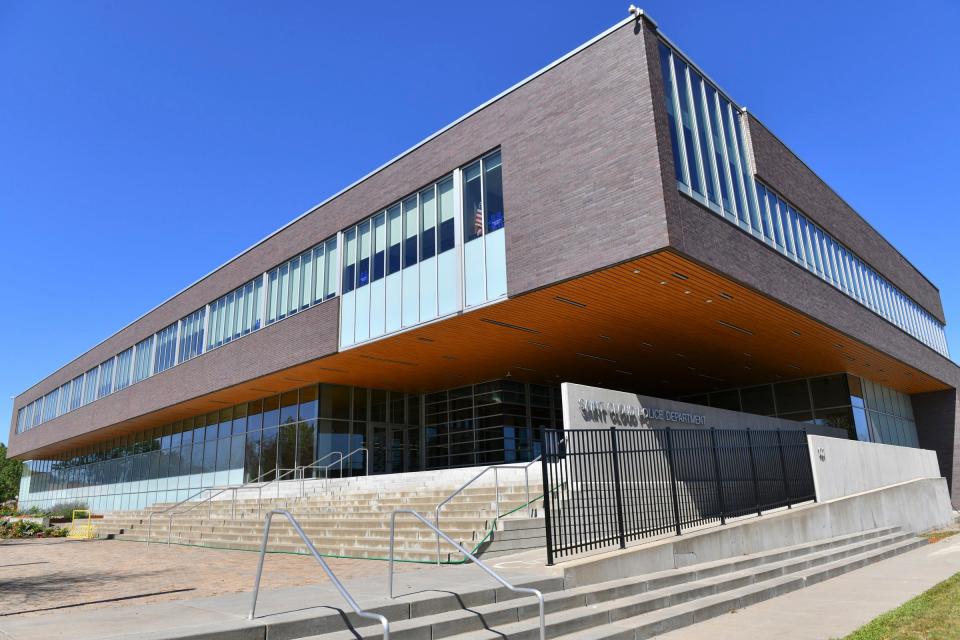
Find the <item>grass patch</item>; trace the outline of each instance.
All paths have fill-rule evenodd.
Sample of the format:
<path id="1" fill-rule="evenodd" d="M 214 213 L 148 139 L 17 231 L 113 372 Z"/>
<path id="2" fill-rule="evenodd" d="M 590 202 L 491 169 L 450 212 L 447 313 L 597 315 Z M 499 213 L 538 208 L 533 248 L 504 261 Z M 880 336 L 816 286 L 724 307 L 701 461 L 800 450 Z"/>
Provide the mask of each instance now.
<path id="1" fill-rule="evenodd" d="M 945 581 L 940 583 L 897 608 L 878 617 L 842 640 L 944 640 L 960 638 L 960 572 Z"/>
<path id="2" fill-rule="evenodd" d="M 960 530 L 936 530 L 938 531 L 933 531 L 927 534 L 928 541 L 931 543 L 935 543 L 940 541 L 944 539 L 960 533 Z"/>

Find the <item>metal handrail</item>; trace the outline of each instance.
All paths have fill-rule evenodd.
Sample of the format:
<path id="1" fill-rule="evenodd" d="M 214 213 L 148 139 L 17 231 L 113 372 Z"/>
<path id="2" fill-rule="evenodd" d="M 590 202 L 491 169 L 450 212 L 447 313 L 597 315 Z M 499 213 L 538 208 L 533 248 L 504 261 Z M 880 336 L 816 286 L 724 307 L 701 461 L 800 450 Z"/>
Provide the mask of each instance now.
<path id="1" fill-rule="evenodd" d="M 339 463 L 341 468 L 341 476 L 342 474 L 344 455 L 339 451 L 332 451 L 327 454 L 319 458 L 308 465 L 306 465 L 299 467 L 300 473 L 301 490 L 300 493 L 302 499 L 305 494 L 305 470 L 315 468 L 324 470 L 324 477 L 326 478 L 327 474 L 326 469 Z M 332 456 L 338 456 L 337 460 L 333 461 L 330 465 L 325 466 L 317 464 Z"/>
<path id="2" fill-rule="evenodd" d="M 525 587 L 515 587 L 466 549 L 417 512 L 411 509 L 396 509 L 392 512 L 391 519 L 389 553 L 389 597 L 394 600 L 394 564 L 395 528 L 396 516 L 401 513 L 410 514 L 427 526 L 435 531 L 438 536 L 444 539 L 504 587 L 513 592 L 534 595 L 538 598 L 540 625 L 540 640 L 545 640 L 545 628 L 544 597 L 542 592 L 538 589 Z"/>
<path id="3" fill-rule="evenodd" d="M 255 578 L 250 611 L 247 619 L 252 620 L 254 619 L 270 528 L 273 514 L 285 516 L 336 588 L 358 616 L 378 621 L 383 629 L 383 640 L 389 640 L 389 622 L 385 616 L 362 609 L 329 567 L 291 513 L 285 510 L 271 510 L 266 517 L 263 537 L 257 571 Z"/>
<path id="4" fill-rule="evenodd" d="M 499 469 L 524 469 L 525 481 L 525 494 L 528 516 L 531 516 L 531 507 L 529 483 L 529 467 L 541 460 L 542 454 L 525 464 L 517 465 L 493 465 L 486 467 L 437 505 L 435 509 L 435 524 L 438 529 L 441 509 L 454 498 L 489 471 L 494 470 L 496 519 L 500 520 L 500 512 Z M 437 539 L 437 564 L 441 564 L 440 543 L 440 535 Z"/>
<path id="5" fill-rule="evenodd" d="M 369 476 L 369 450 L 365 447 L 359 447 L 344 455 L 336 462 L 330 464 L 325 467 L 321 467 L 324 471 L 324 478 L 327 479 L 328 475 L 327 470 L 338 462 L 341 466 L 341 474 L 342 476 L 343 463 L 358 453 L 363 451 L 364 455 L 365 475 Z"/>
<path id="6" fill-rule="evenodd" d="M 155 515 L 167 513 L 169 511 L 183 504 L 204 493 L 213 489 L 214 488 L 204 488 L 185 499 L 169 507 L 160 511 L 151 511 L 148 517 L 147 541 L 148 547 L 151 543 L 152 535 L 152 520 Z"/>
<path id="7" fill-rule="evenodd" d="M 266 471 L 254 479 L 239 485 L 233 485 L 225 487 L 210 487 L 204 488 L 175 504 L 160 511 L 151 512 L 148 519 L 147 542 L 148 546 L 152 540 L 152 520 L 155 515 L 164 514 L 176 509 L 186 503 L 207 492 L 217 491 L 190 508 L 180 512 L 174 512 L 168 516 L 168 545 L 171 541 L 172 526 L 172 518 L 179 513 L 187 513 L 203 503 L 211 502 L 210 507 L 212 513 L 212 499 L 227 491 L 232 491 L 232 513 L 235 518 L 237 494 L 240 490 L 256 485 L 258 490 L 258 514 L 261 513 L 262 493 L 264 488 L 277 481 L 277 498 L 280 493 L 280 481 L 292 475 L 295 480 L 298 472 L 301 480 L 301 499 L 304 494 L 304 471 L 308 468 L 312 468 L 320 462 L 333 455 L 340 457 L 329 465 L 315 467 L 324 470 L 324 478 L 328 477 L 327 470 L 332 466 L 340 464 L 342 473 L 343 461 L 361 451 L 365 452 L 365 473 L 369 476 L 369 455 L 365 447 L 360 447 L 344 455 L 338 451 L 331 452 L 317 459 L 309 465 L 297 466 L 290 469 L 277 468 Z M 270 474 L 277 474 L 270 480 L 263 483 L 263 478 Z"/>

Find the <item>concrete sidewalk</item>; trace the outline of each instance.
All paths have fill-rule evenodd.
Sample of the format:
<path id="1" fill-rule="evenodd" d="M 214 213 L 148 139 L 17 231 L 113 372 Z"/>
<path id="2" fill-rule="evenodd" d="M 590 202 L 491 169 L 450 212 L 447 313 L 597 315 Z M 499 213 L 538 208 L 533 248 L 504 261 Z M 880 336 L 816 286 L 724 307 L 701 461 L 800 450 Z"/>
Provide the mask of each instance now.
<path id="1" fill-rule="evenodd" d="M 255 621 L 247 621 L 251 600 L 250 592 L 132 606 L 122 606 L 89 610 L 74 608 L 50 612 L 40 616 L 22 616 L 0 617 L 0 640 L 45 640 L 67 634 L 71 640 L 146 640 L 177 637 L 202 637 L 205 633 L 226 632 L 230 638 L 236 640 L 263 638 L 265 625 L 280 624 L 309 626 L 316 617 L 336 611 L 351 612 L 350 608 L 330 582 L 314 585 L 260 591 Z M 500 589 L 500 585 L 474 565 L 428 566 L 418 570 L 394 575 L 396 600 L 389 597 L 386 562 L 376 562 L 381 575 L 344 580 L 348 589 L 364 608 L 395 607 L 404 608 L 442 593 Z M 493 560 L 489 562 L 506 580 L 519 584 L 562 574 L 561 569 L 544 567 L 538 554 L 518 554 L 498 563 Z M 304 629 L 303 636 L 311 635 Z"/>
<path id="2" fill-rule="evenodd" d="M 960 534 L 890 559 L 738 611 L 702 622 L 658 637 L 662 640 L 714 640 L 718 638 L 729 638 L 739 640 L 824 640 L 842 638 L 879 615 L 900 605 L 960 571 Z"/>

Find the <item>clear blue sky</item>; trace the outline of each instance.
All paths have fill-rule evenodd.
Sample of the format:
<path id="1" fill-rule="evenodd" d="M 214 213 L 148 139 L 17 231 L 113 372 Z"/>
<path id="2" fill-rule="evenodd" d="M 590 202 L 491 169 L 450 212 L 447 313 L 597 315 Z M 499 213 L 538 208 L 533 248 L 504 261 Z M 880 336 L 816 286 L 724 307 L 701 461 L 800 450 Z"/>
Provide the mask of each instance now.
<path id="1" fill-rule="evenodd" d="M 48 1 L 10 0 L 0 3 L 0 219 L 3 235 L 0 329 L 0 440 L 6 441 L 12 396 L 18 394 L 150 308 L 318 202 L 416 142 L 624 17 L 629 1 L 553 2 L 188 2 Z M 922 4 L 806 2 L 802 13 L 782 3 L 655 0 L 641 4 L 664 31 L 742 104 L 746 105 L 940 288 L 945 301 L 952 352 L 960 354 L 960 259 L 958 255 L 958 78 L 960 3 L 942 0 Z"/>

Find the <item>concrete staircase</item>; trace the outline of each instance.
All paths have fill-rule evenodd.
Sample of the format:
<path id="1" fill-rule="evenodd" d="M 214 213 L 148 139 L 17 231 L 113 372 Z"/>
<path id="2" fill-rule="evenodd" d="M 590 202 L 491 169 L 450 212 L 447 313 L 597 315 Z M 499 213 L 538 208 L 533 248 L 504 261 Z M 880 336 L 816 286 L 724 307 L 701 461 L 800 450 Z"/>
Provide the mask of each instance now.
<path id="1" fill-rule="evenodd" d="M 260 549 L 265 513 L 272 509 L 287 509 L 295 516 L 319 552 L 327 555 L 360 558 L 388 558 L 390 515 L 395 508 L 413 509 L 433 521 L 435 507 L 458 487 L 386 485 L 385 489 L 370 489 L 369 483 L 344 481 L 315 484 L 299 498 L 299 482 L 284 488 L 290 497 L 264 497 L 261 503 L 250 495 L 238 497 L 235 507 L 229 492 L 218 499 L 189 510 L 191 502 L 178 508 L 170 530 L 167 514 L 161 513 L 171 505 L 157 504 L 145 510 L 107 514 L 98 524 L 99 536 L 127 540 L 146 541 L 149 514 L 154 511 L 151 538 L 154 543 L 172 543 L 234 549 Z M 520 509 L 496 521 L 496 492 L 493 486 L 470 487 L 443 508 L 441 515 L 441 529 L 469 550 L 477 549 L 485 555 L 498 555 L 545 546 L 543 520 L 527 517 L 525 485 L 513 483 L 500 486 L 500 514 Z M 436 561 L 436 537 L 433 532 L 412 518 L 401 515 L 397 518 L 396 545 L 398 560 Z M 277 552 L 306 552 L 306 547 L 284 518 L 274 517 L 267 550 Z M 459 561 L 463 556 L 444 540 L 441 544 L 442 561 Z M 543 494 L 539 484 L 530 486 L 531 499 Z"/>
<path id="2" fill-rule="evenodd" d="M 565 588 L 563 577 L 551 577 L 518 586 L 539 588 L 546 597 L 546 637 L 552 640 L 603 640 L 648 638 L 796 590 L 913 549 L 927 542 L 892 526 L 799 545 L 623 579 Z M 394 604 L 372 609 L 387 616 L 391 623 L 391 638 L 428 640 L 533 640 L 539 637 L 538 607 L 535 598 L 521 597 L 504 589 L 482 588 L 479 584 L 477 590 L 463 593 L 435 592 L 398 597 Z M 381 628 L 351 614 L 338 612 L 294 620 L 266 620 L 266 637 L 324 640 L 373 639 L 382 637 Z"/>

